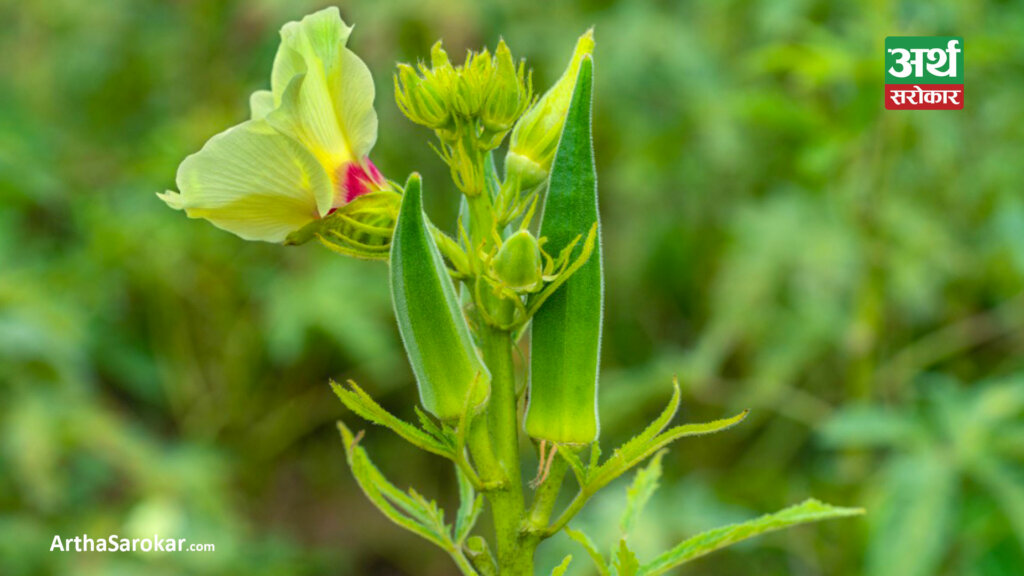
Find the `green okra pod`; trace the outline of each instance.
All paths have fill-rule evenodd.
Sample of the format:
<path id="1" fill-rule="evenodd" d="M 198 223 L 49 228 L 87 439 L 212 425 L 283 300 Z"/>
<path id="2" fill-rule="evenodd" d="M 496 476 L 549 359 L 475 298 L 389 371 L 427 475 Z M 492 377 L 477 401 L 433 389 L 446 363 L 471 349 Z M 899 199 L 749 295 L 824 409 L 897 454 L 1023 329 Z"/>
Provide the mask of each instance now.
<path id="1" fill-rule="evenodd" d="M 603 283 L 601 250 L 599 241 L 589 259 L 538 310 L 532 320 L 529 397 L 525 423 L 526 431 L 531 437 L 560 444 L 580 445 L 592 442 L 598 437 L 597 384 L 603 310 Z M 599 224 L 596 179 L 591 131 L 592 81 L 592 60 L 588 54 L 582 59 L 571 102 L 553 163 L 539 233 L 547 239 L 546 250 L 556 253 Z"/>
<path id="2" fill-rule="evenodd" d="M 432 235 L 422 207 L 421 181 L 418 174 L 413 174 L 407 182 L 393 237 L 390 256 L 390 272 L 392 297 L 402 339 L 416 378 L 422 405 L 441 420 L 457 420 L 468 407 L 474 409 L 483 405 L 489 397 L 491 377 L 476 348 L 455 292 L 453 284 Z"/>

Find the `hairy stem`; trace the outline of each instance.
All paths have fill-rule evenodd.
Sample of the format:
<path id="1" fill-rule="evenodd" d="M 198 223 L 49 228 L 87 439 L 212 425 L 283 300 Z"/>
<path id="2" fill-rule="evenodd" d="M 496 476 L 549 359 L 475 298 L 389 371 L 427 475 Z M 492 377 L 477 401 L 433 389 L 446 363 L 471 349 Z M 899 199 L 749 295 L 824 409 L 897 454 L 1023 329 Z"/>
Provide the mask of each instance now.
<path id="1" fill-rule="evenodd" d="M 498 564 L 502 575 L 532 575 L 532 555 L 524 558 L 519 549 L 519 529 L 525 510 L 519 464 L 518 441 L 517 408 L 511 338 L 508 333 L 483 324 L 479 328 L 480 343 L 485 361 L 491 371 L 492 381 L 491 395 L 485 415 L 479 419 L 476 428 L 481 429 L 486 440 L 479 431 L 472 435 L 470 446 L 479 448 L 473 454 L 480 462 L 479 471 L 485 483 L 501 482 L 502 488 L 485 493 L 491 507 L 495 531 Z"/>
<path id="2" fill-rule="evenodd" d="M 465 576 L 477 576 L 479 574 L 465 555 L 462 550 L 458 549 L 450 553 L 453 560 L 459 569 L 461 574 Z"/>

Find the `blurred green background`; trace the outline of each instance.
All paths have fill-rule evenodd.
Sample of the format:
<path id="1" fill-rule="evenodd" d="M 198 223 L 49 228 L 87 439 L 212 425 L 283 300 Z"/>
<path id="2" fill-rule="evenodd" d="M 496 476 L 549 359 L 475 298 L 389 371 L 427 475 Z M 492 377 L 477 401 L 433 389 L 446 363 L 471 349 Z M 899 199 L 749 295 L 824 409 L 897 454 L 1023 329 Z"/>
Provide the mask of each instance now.
<path id="1" fill-rule="evenodd" d="M 596 140 L 608 278 L 601 411 L 604 446 L 616 445 L 644 425 L 668 398 L 673 373 L 684 381 L 684 420 L 716 419 L 740 408 L 754 409 L 745 425 L 721 435 L 679 443 L 666 459 L 663 486 L 631 542 L 648 555 L 702 529 L 774 510 L 812 495 L 834 504 L 867 506 L 868 516 L 790 530 L 699 560 L 680 574 L 956 576 L 1024 575 L 1024 4 L 979 1 L 831 3 L 826 0 L 518 2 L 405 0 L 343 3 L 342 16 L 357 27 L 349 44 L 374 71 L 381 130 L 372 159 L 392 178 L 423 172 L 433 218 L 451 223 L 457 196 L 424 131 L 402 118 L 391 96 L 394 61 L 422 58 L 439 37 L 453 54 L 506 39 L 517 56 L 527 57 L 540 88 L 555 80 L 581 31 L 596 25 Z M 247 95 L 267 85 L 279 26 L 325 5 L 316 1 L 58 0 L 37 3 L 0 0 L 0 573 L 5 575 L 288 574 L 442 575 L 454 572 L 443 554 L 389 523 L 365 501 L 349 475 L 333 423 L 338 417 L 365 428 L 333 398 L 326 380 L 353 378 L 399 415 L 411 417 L 414 389 L 390 312 L 385 265 L 344 260 L 313 244 L 300 249 L 250 243 L 167 209 L 153 193 L 173 186 L 176 165 L 210 136 L 247 117 Z M 884 112 L 882 100 L 884 36 L 942 34 L 965 37 L 966 109 L 958 112 Z M 364 442 L 390 477 L 451 503 L 448 465 L 373 427 Z M 50 554 L 52 536 L 154 533 L 217 545 L 214 554 Z M 610 545 L 624 498 L 622 482 L 590 505 L 576 523 Z M 583 551 L 559 536 L 541 549 L 543 574 L 571 550 L 576 574 L 590 574 Z"/>

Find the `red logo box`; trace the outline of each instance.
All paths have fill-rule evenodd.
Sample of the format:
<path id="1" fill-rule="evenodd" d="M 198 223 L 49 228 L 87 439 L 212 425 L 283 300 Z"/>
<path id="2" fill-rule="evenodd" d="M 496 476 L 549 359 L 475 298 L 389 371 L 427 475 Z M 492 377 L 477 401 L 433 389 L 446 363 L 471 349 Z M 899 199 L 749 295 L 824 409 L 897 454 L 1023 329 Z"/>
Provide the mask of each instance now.
<path id="1" fill-rule="evenodd" d="M 890 110 L 962 110 L 964 103 L 964 86 L 949 84 L 886 84 L 885 89 L 885 109 Z"/>

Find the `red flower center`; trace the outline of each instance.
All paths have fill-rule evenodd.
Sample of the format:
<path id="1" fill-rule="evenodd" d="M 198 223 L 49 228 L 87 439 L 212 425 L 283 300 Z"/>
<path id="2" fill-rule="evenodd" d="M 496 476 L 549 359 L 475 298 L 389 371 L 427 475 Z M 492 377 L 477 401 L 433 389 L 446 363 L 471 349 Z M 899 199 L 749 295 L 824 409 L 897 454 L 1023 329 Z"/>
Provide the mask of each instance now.
<path id="1" fill-rule="evenodd" d="M 364 166 L 355 162 L 343 165 L 339 169 L 342 173 L 338 179 L 338 193 L 335 201 L 336 205 L 345 205 L 360 196 L 375 191 L 380 190 L 384 183 L 384 178 L 374 164 L 367 158 Z"/>

